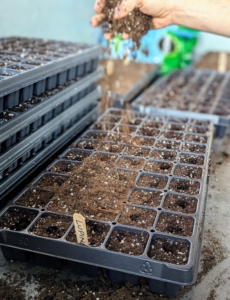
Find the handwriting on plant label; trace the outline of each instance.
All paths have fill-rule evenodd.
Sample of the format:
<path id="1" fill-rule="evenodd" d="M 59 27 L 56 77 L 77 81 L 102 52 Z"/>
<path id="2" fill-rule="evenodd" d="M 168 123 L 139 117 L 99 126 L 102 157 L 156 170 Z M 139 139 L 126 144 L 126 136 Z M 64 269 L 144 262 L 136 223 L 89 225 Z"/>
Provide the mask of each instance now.
<path id="1" fill-rule="evenodd" d="M 80 214 L 75 213 L 73 216 L 73 218 L 75 229 L 77 239 L 77 243 L 83 245 L 89 245 L 87 232 L 85 218 Z"/>

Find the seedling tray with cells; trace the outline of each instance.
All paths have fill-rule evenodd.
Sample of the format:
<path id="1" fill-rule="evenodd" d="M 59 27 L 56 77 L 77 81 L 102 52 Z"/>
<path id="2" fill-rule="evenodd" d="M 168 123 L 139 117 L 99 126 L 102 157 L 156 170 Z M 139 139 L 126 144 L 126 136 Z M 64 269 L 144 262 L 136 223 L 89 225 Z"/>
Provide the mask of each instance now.
<path id="1" fill-rule="evenodd" d="M 144 115 L 126 110 L 110 109 L 99 118 L 95 124 L 73 143 L 43 172 L 33 181 L 30 189 L 24 191 L 5 208 L 2 215 L 10 208 L 32 209 L 38 211 L 38 216 L 24 232 L 16 233 L 8 229 L 2 229 L 0 239 L 2 245 L 62 258 L 108 269 L 112 279 L 119 282 L 130 281 L 136 284 L 140 275 L 149 278 L 150 289 L 154 292 L 175 297 L 181 285 L 190 285 L 196 280 L 199 260 L 206 200 L 209 159 L 213 132 L 213 122 L 206 122 L 205 126 L 197 126 L 195 119 L 184 119 Z M 74 235 L 74 229 L 71 216 L 75 213 L 82 213 L 88 222 L 96 222 L 100 229 L 93 228 L 93 233 L 87 225 L 90 237 L 94 233 L 101 236 L 100 242 L 87 246 L 77 244 Z M 43 227 L 48 217 L 53 218 L 68 219 L 70 223 L 58 237 L 47 236 L 47 229 Z M 18 245 L 15 238 L 9 238 L 15 234 L 28 239 L 28 245 Z M 122 126 L 122 132 L 116 130 Z M 52 225 L 58 231 L 58 225 Z M 40 198 L 46 200 L 41 203 Z M 102 225 L 104 229 L 101 235 Z"/>
<path id="2" fill-rule="evenodd" d="M 40 94 L 47 89 L 52 89 L 58 84 L 62 84 L 76 77 L 81 77 L 86 75 L 91 72 L 96 70 L 98 63 L 98 57 L 101 52 L 100 46 L 95 46 L 84 44 L 74 43 L 37 39 L 16 38 L 5 38 L 0 41 L 0 113 L 5 109 L 11 108 L 16 105 L 31 98 L 33 93 Z"/>
<path id="3" fill-rule="evenodd" d="M 196 119 L 199 121 L 212 120 L 216 127 L 216 137 L 223 137 L 230 122 L 230 105 L 229 99 L 230 73 L 218 73 L 217 71 L 201 70 L 190 70 L 188 71 L 177 71 L 170 75 L 159 80 L 133 102 L 133 108 L 138 111 L 147 113 L 149 114 L 158 112 L 161 115 L 168 115 L 183 118 L 184 114 L 188 117 Z"/>

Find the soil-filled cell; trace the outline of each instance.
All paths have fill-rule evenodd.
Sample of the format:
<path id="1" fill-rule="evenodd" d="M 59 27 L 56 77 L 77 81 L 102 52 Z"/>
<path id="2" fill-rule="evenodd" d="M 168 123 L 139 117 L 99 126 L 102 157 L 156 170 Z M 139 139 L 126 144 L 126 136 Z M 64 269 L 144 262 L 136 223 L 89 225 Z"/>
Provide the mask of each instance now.
<path id="1" fill-rule="evenodd" d="M 173 164 L 168 162 L 164 162 L 148 161 L 145 166 L 144 169 L 144 171 L 153 173 L 170 174 L 172 170 L 173 166 Z"/>
<path id="2" fill-rule="evenodd" d="M 176 150 L 180 148 L 180 142 L 174 141 L 162 140 L 158 140 L 155 145 L 156 148 L 159 148 L 171 150 Z"/>
<path id="3" fill-rule="evenodd" d="M 185 154 L 181 154 L 179 160 L 182 163 L 196 165 L 203 165 L 204 163 L 205 158 L 204 156 L 194 155 Z"/>
<path id="4" fill-rule="evenodd" d="M 113 143 L 106 142 L 102 144 L 101 144 L 98 149 L 100 151 L 105 152 L 114 153 L 118 154 L 122 152 L 125 147 L 125 145 L 119 144 L 118 145 Z"/>
<path id="5" fill-rule="evenodd" d="M 154 138 L 150 138 L 138 136 L 136 137 L 134 137 L 131 142 L 133 146 L 143 146 L 152 147 L 154 145 L 155 141 L 155 139 Z"/>
<path id="6" fill-rule="evenodd" d="M 170 184 L 169 186 L 169 190 L 174 192 L 193 195 L 198 195 L 200 190 L 200 183 L 195 181 L 183 180 L 177 179 L 173 179 Z"/>
<path id="7" fill-rule="evenodd" d="M 182 151 L 187 152 L 201 153 L 201 154 L 206 152 L 206 146 L 204 145 L 192 144 L 186 143 L 182 145 Z"/>
<path id="8" fill-rule="evenodd" d="M 45 207 L 49 202 L 53 195 L 53 192 L 38 190 L 40 189 L 28 189 L 16 202 L 16 204 L 22 206 L 33 208 L 38 208 L 40 209 Z"/>
<path id="9" fill-rule="evenodd" d="M 188 214 L 193 214 L 196 212 L 197 204 L 198 202 L 196 198 L 189 197 L 178 195 L 172 194 L 168 194 L 165 198 L 163 206 L 166 209 L 172 211 L 180 212 Z"/>
<path id="10" fill-rule="evenodd" d="M 159 136 L 161 138 L 176 140 L 182 140 L 183 136 L 183 133 L 176 132 L 172 131 L 164 131 L 166 132 L 162 132 Z"/>
<path id="11" fill-rule="evenodd" d="M 127 147 L 125 151 L 125 154 L 128 155 L 135 156 L 144 157 L 148 157 L 149 154 L 151 150 L 150 148 L 138 147 Z"/>
<path id="12" fill-rule="evenodd" d="M 51 175 L 43 175 L 36 184 L 36 186 L 42 189 L 55 190 L 61 186 L 67 179 L 67 178 L 63 176 L 53 175 L 49 174 Z"/>
<path id="13" fill-rule="evenodd" d="M 193 142 L 198 143 L 206 144 L 208 140 L 208 137 L 206 136 L 191 134 L 187 134 L 185 137 L 185 141 L 189 142 Z"/>
<path id="14" fill-rule="evenodd" d="M 92 140 L 80 140 L 76 143 L 74 143 L 73 142 L 72 147 L 74 147 L 87 150 L 96 150 L 99 145 L 100 144 L 96 141 Z"/>
<path id="15" fill-rule="evenodd" d="M 139 170 L 143 168 L 145 161 L 144 159 L 132 157 L 121 157 L 116 164 L 116 167 L 130 169 L 135 170 Z"/>
<path id="16" fill-rule="evenodd" d="M 133 204 L 137 204 L 150 207 L 156 207 L 160 205 L 162 198 L 163 195 L 159 192 L 149 190 L 139 189 L 138 189 L 133 191 L 129 198 L 129 202 Z"/>
<path id="17" fill-rule="evenodd" d="M 69 160 L 77 161 L 81 162 L 92 154 L 92 152 L 88 152 L 80 151 L 71 150 L 67 152 L 63 158 Z"/>
<path id="18" fill-rule="evenodd" d="M 202 177 L 203 170 L 204 169 L 195 167 L 187 166 L 176 166 L 176 167 L 174 171 L 174 175 L 178 176 L 179 177 L 187 177 L 191 179 L 196 179 L 200 180 Z"/>
<path id="19" fill-rule="evenodd" d="M 96 139 L 100 140 L 100 139 L 104 140 L 106 138 L 107 134 L 107 132 L 102 132 L 90 131 L 88 132 L 82 137 L 92 139 Z"/>
<path id="20" fill-rule="evenodd" d="M 168 179 L 167 177 L 154 175 L 148 175 L 142 174 L 139 179 L 137 183 L 137 185 L 150 188 L 158 189 L 162 189 L 166 188 L 167 183 Z"/>
<path id="21" fill-rule="evenodd" d="M 150 157 L 157 160 L 174 161 L 175 161 L 177 154 L 177 152 L 173 151 L 165 151 L 155 150 L 151 152 Z"/>
<path id="22" fill-rule="evenodd" d="M 95 130 L 99 130 L 108 131 L 112 130 L 115 126 L 115 124 L 109 123 L 98 123 L 94 124 L 92 129 Z"/>
<path id="23" fill-rule="evenodd" d="M 79 167 L 80 167 L 81 164 L 72 163 L 67 161 L 59 161 L 55 163 L 56 164 L 52 166 L 49 171 L 55 173 L 68 175 L 72 174 L 73 169 L 77 170 L 75 169 Z"/>

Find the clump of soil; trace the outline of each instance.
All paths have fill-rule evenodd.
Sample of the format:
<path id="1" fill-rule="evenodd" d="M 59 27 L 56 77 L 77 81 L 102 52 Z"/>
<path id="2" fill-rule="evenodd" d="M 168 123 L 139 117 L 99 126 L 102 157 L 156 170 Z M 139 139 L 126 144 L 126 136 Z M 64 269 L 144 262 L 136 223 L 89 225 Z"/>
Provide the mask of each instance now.
<path id="1" fill-rule="evenodd" d="M 162 196 L 160 192 L 151 191 L 139 189 L 133 191 L 128 201 L 131 203 L 136 204 L 142 205 L 144 206 L 155 207 L 159 206 L 162 198 Z"/>
<path id="2" fill-rule="evenodd" d="M 98 247 L 102 245 L 110 229 L 110 226 L 106 224 L 101 223 L 90 220 L 86 220 L 86 224 L 87 232 L 88 237 L 89 245 L 93 247 Z M 71 231 L 69 233 L 66 238 L 66 240 L 73 243 L 77 243 L 75 228 L 73 227 Z"/>
<path id="3" fill-rule="evenodd" d="M 188 242 L 184 241 L 174 240 L 170 239 L 166 239 L 156 238 L 158 239 L 153 239 L 149 249 L 148 256 L 152 259 L 156 260 L 170 263 L 180 265 L 184 265 L 187 263 L 188 259 L 189 251 L 190 247 Z"/>
<path id="4" fill-rule="evenodd" d="M 172 163 L 164 162 L 160 162 L 150 161 L 146 163 L 144 170 L 148 172 L 156 173 L 167 174 L 171 173 L 173 166 L 173 164 Z"/>
<path id="5" fill-rule="evenodd" d="M 50 189 L 54 191 L 62 186 L 67 179 L 66 177 L 57 175 L 53 175 L 49 174 L 51 175 L 43 175 L 37 183 L 36 186 L 41 188 L 44 189 Z"/>
<path id="6" fill-rule="evenodd" d="M 153 152 L 152 150 L 150 157 L 157 160 L 158 160 L 175 161 L 177 154 L 177 152 L 173 151 L 166 151 L 154 150 Z"/>
<path id="7" fill-rule="evenodd" d="M 149 30 L 153 29 L 153 24 L 152 17 L 142 13 L 137 7 L 124 18 L 118 20 L 114 19 L 115 9 L 120 5 L 121 1 L 119 0 L 105 0 L 105 6 L 102 12 L 105 16 L 105 18 L 103 21 L 108 23 L 108 32 L 112 33 L 112 36 L 115 37 L 119 33 L 124 33 L 122 32 L 128 33 L 130 37 L 134 42 L 139 49 L 141 39 Z"/>
<path id="8" fill-rule="evenodd" d="M 185 136 L 185 140 L 188 142 L 194 142 L 206 144 L 208 139 L 206 136 L 202 136 L 193 134 L 188 134 Z"/>
<path id="9" fill-rule="evenodd" d="M 133 156 L 145 157 L 149 157 L 148 156 L 151 150 L 150 148 L 136 147 L 127 147 L 125 151 L 125 154 Z"/>
<path id="10" fill-rule="evenodd" d="M 5 111 L 5 112 L 0 113 L 0 122 L 5 122 L 10 120 L 15 117 L 15 114 Z"/>
<path id="11" fill-rule="evenodd" d="M 141 175 L 137 183 L 137 185 L 151 188 L 160 189 L 164 189 L 166 187 L 168 179 L 167 177 L 151 175 Z"/>
<path id="12" fill-rule="evenodd" d="M 101 151 L 113 153 L 121 153 L 125 146 L 126 145 L 118 144 L 119 145 L 111 143 L 107 142 L 104 143 L 100 146 L 98 150 Z"/>
<path id="13" fill-rule="evenodd" d="M 71 150 L 62 158 L 68 159 L 66 160 L 81 161 L 79 162 L 85 161 L 83 160 L 88 157 L 93 153 L 91 152 L 87 152 L 72 150 Z"/>
<path id="14" fill-rule="evenodd" d="M 72 223 L 72 219 L 71 218 L 63 217 L 55 215 L 42 215 L 44 216 L 40 217 L 30 230 L 30 233 L 36 235 L 50 238 L 54 239 L 58 239 L 64 236 L 68 229 Z"/>
<path id="15" fill-rule="evenodd" d="M 82 140 L 78 141 L 76 144 L 72 144 L 72 147 L 81 148 L 79 149 L 93 150 L 98 149 L 96 148 L 100 145 L 99 144 L 97 141 L 91 140 Z"/>
<path id="16" fill-rule="evenodd" d="M 180 142 L 173 141 L 163 140 L 158 140 L 155 146 L 157 148 L 167 149 L 171 149 L 174 150 L 179 149 L 180 145 Z"/>
<path id="17" fill-rule="evenodd" d="M 135 170 L 139 170 L 143 168 L 145 161 L 144 159 L 137 158 L 125 157 L 121 157 L 117 163 L 116 162 L 116 167 L 123 168 L 125 168 Z"/>
<path id="18" fill-rule="evenodd" d="M 119 223 L 124 225 L 138 227 L 147 229 L 148 228 L 152 227 L 157 213 L 155 212 L 157 211 L 146 209 L 142 209 L 131 206 L 126 206 L 121 214 L 121 215 L 118 220 Z"/>
<path id="19" fill-rule="evenodd" d="M 160 134 L 161 139 L 162 138 L 164 138 L 178 140 L 182 140 L 183 136 L 183 133 L 180 133 L 171 131 L 165 132 L 167 131 L 163 132 Z"/>
<path id="20" fill-rule="evenodd" d="M 198 179 L 198 180 L 202 178 L 203 169 L 201 168 L 192 167 L 188 166 L 176 166 L 175 170 L 174 171 L 174 175 L 181 177 L 187 177 L 191 179 Z"/>
<path id="21" fill-rule="evenodd" d="M 155 141 L 155 139 L 153 138 L 141 137 L 142 136 L 138 137 L 134 137 L 132 140 L 132 145 L 135 146 L 150 146 L 150 147 L 154 145 Z"/>
<path id="22" fill-rule="evenodd" d="M 54 165 L 53 165 L 51 169 L 48 171 L 55 173 L 62 174 L 66 174 L 68 175 L 72 173 L 73 168 L 78 168 L 76 167 L 81 165 L 79 163 L 79 165 L 75 163 L 73 163 L 66 161 L 59 161 Z"/>
<path id="23" fill-rule="evenodd" d="M 44 191 L 36 189 L 28 189 L 16 202 L 16 204 L 22 206 L 33 208 L 44 208 L 49 202 L 53 195 L 53 192 L 48 191 Z"/>
<path id="24" fill-rule="evenodd" d="M 166 196 L 163 206 L 165 209 L 175 211 L 184 213 L 189 214 L 194 214 L 196 211 L 197 206 L 197 202 L 198 202 L 196 198 L 194 198 L 183 196 L 171 194 L 170 194 Z"/>
<path id="25" fill-rule="evenodd" d="M 35 219 L 36 215 L 35 213 L 21 209 L 14 208 L 7 211 L 0 219 L 0 228 L 5 229 L 16 231 L 20 231 L 25 230 L 34 219 Z"/>
<path id="26" fill-rule="evenodd" d="M 186 217 L 174 214 L 162 213 L 159 218 L 156 226 L 157 230 L 171 234 L 179 235 L 184 236 L 191 236 L 193 232 L 194 220 L 190 217 Z"/>
<path id="27" fill-rule="evenodd" d="M 127 254 L 132 255 L 141 255 L 144 251 L 149 235 L 145 232 L 132 232 L 124 230 L 119 229 L 115 229 L 112 233 L 105 247 L 109 250 Z"/>
<path id="28" fill-rule="evenodd" d="M 187 180 L 173 179 L 170 184 L 169 186 L 169 190 L 174 192 L 187 194 L 194 195 L 198 195 L 200 190 L 200 183 L 198 182 L 189 181 Z"/>
<path id="29" fill-rule="evenodd" d="M 193 155 L 189 155 L 183 154 L 185 155 L 180 155 L 180 162 L 183 163 L 190 164 L 199 165 L 203 165 L 204 163 L 204 156 Z"/>
<path id="30" fill-rule="evenodd" d="M 182 150 L 183 151 L 188 152 L 201 153 L 205 153 L 206 151 L 206 146 L 202 145 L 194 144 L 185 143 L 184 145 L 183 143 Z"/>

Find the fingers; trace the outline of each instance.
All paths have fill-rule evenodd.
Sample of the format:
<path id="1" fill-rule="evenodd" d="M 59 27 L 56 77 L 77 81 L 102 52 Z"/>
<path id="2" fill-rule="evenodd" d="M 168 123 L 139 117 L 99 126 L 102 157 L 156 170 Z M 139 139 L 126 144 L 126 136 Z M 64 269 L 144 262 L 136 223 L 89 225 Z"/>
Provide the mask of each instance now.
<path id="1" fill-rule="evenodd" d="M 96 0 L 94 7 L 94 9 L 96 12 L 96 13 L 100 14 L 101 13 L 103 8 L 105 4 L 105 0 Z"/>
<path id="2" fill-rule="evenodd" d="M 127 33 L 123 33 L 122 36 L 123 40 L 126 40 L 130 38 L 128 34 Z"/>
<path id="3" fill-rule="evenodd" d="M 94 28 L 95 27 L 99 26 L 102 22 L 104 18 L 104 14 L 98 14 L 94 16 L 93 16 L 91 20 L 91 24 Z"/>
<path id="4" fill-rule="evenodd" d="M 106 40 L 111 40 L 112 38 L 112 34 L 110 33 L 104 33 L 104 36 Z"/>
<path id="5" fill-rule="evenodd" d="M 117 19 L 118 19 L 122 18 L 126 16 L 131 12 L 133 11 L 136 6 L 137 6 L 139 1 L 135 0 L 123 0 L 121 4 L 117 7 L 115 11 L 115 16 L 113 16 Z"/>

